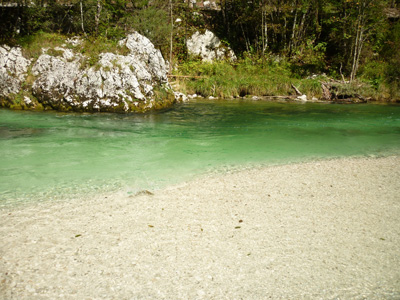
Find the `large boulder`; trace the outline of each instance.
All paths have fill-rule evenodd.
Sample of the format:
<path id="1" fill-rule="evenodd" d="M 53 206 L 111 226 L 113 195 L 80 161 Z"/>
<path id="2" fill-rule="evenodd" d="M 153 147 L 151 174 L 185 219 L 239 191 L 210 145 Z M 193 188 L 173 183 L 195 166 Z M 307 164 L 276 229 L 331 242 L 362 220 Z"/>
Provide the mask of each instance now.
<path id="1" fill-rule="evenodd" d="M 28 66 L 29 66 L 31 62 L 25 58 L 22 53 L 21 48 L 17 47 L 13 48 L 3 45 L 5 46 L 0 46 L 0 97 L 6 97 L 10 94 L 17 94 L 21 89 L 23 81 L 24 82 L 27 75 Z"/>
<path id="2" fill-rule="evenodd" d="M 196 32 L 188 39 L 187 44 L 187 48 L 190 55 L 196 56 L 200 56 L 203 61 L 210 62 L 216 60 L 222 60 L 226 59 L 235 61 L 236 57 L 233 51 L 228 47 L 223 45 L 220 40 L 215 34 L 208 30 L 207 29 L 204 33 Z"/>
<path id="3" fill-rule="evenodd" d="M 65 45 L 51 49 L 43 49 L 43 53 L 32 66 L 31 73 L 34 79 L 31 85 L 31 99 L 25 94 L 23 98 L 25 103 L 33 103 L 37 101 L 42 107 L 65 111 L 112 111 L 119 112 L 144 111 L 154 108 L 161 108 L 169 105 L 177 100 L 168 82 L 167 75 L 167 66 L 161 54 L 147 38 L 135 32 L 119 42 L 119 47 L 124 48 L 127 53 L 123 55 L 114 53 L 102 53 L 97 57 L 89 58 L 73 50 L 77 43 L 76 39 L 67 41 Z M 17 89 L 13 89 L 10 93 L 17 93 Z M 181 99 L 184 96 L 178 95 Z"/>

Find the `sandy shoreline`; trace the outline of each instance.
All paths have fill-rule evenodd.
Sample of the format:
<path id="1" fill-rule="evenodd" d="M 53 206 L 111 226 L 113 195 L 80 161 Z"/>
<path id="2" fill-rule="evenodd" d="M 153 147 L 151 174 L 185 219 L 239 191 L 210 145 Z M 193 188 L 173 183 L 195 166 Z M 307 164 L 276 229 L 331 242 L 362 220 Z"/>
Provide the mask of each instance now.
<path id="1" fill-rule="evenodd" d="M 82 202 L 46 203 L 1 209 L 0 214 L 0 299 L 270 299 L 400 299 L 400 157 L 332 160 L 246 170 L 222 175 L 209 176 L 149 194 L 131 196 L 120 194 L 99 197 Z"/>

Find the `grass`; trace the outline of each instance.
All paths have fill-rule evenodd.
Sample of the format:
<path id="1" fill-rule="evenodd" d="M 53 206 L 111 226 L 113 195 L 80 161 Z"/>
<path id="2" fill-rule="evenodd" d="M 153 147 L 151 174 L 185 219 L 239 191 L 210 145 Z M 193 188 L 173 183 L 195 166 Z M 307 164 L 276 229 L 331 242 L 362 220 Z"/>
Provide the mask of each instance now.
<path id="1" fill-rule="evenodd" d="M 95 38 L 88 38 L 83 40 L 83 43 L 77 46 L 77 51 L 86 56 L 91 57 L 98 57 L 102 53 L 110 52 L 115 54 L 126 55 L 129 53 L 129 49 L 125 46 L 120 46 L 117 41 L 109 40 L 105 38 L 101 37 Z"/>
<path id="2" fill-rule="evenodd" d="M 55 33 L 38 32 L 31 35 L 24 36 L 18 39 L 17 44 L 21 46 L 23 54 L 28 59 L 32 58 L 36 60 L 42 53 L 42 48 L 53 49 L 56 47 L 60 47 L 65 41 L 65 36 Z"/>
<path id="3" fill-rule="evenodd" d="M 321 82 L 331 80 L 324 76 L 301 77 L 297 72 L 293 72 L 292 64 L 284 61 L 277 62 L 271 61 L 260 62 L 248 59 L 244 59 L 233 63 L 225 61 L 211 63 L 203 62 L 196 60 L 184 62 L 174 71 L 176 81 L 174 86 L 179 86 L 182 92 L 189 94 L 196 94 L 205 97 L 210 96 L 224 98 L 255 96 L 294 96 L 295 94 L 292 84 L 310 99 L 314 97 L 322 99 L 322 91 Z M 388 88 L 383 81 L 377 83 L 365 78 L 362 78 L 349 84 L 345 84 L 338 81 L 332 84 L 338 95 L 358 95 L 372 100 L 387 101 L 390 99 Z"/>
<path id="4" fill-rule="evenodd" d="M 99 58 L 100 53 L 110 52 L 117 54 L 126 55 L 129 53 L 129 49 L 125 46 L 120 46 L 117 41 L 109 40 L 102 37 L 92 38 L 94 37 L 82 38 L 82 42 L 79 45 L 73 46 L 67 43 L 68 36 L 63 35 L 56 33 L 48 33 L 40 31 L 36 33 L 28 36 L 21 37 L 17 40 L 17 44 L 21 46 L 25 57 L 29 59 L 31 58 L 36 59 L 42 54 L 42 49 L 48 49 L 48 54 L 55 56 L 59 56 L 62 55 L 62 51 L 56 50 L 53 48 L 61 47 L 73 49 L 75 52 L 83 54 L 89 61 L 89 65 L 95 65 Z"/>
<path id="5" fill-rule="evenodd" d="M 293 95 L 294 91 L 291 86 L 292 83 L 304 93 L 311 97 L 321 95 L 321 86 L 317 79 L 299 79 L 292 75 L 288 64 L 278 64 L 270 62 L 265 64 L 253 63 L 247 60 L 243 60 L 232 64 L 228 62 L 223 62 L 205 63 L 197 61 L 192 61 L 181 64 L 175 74 L 178 81 L 179 79 L 179 86 L 183 87 L 184 91 L 189 94 L 197 94 L 206 97 L 210 96 L 226 98 L 233 97 L 243 97 L 248 95 L 267 96 Z M 192 78 L 178 76 L 193 76 Z"/>

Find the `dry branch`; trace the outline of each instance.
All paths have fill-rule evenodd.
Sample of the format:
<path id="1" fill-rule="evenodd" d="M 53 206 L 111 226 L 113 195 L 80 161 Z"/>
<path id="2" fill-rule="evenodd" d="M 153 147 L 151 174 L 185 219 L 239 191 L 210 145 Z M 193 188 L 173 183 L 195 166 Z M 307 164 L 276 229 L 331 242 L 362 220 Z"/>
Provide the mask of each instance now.
<path id="1" fill-rule="evenodd" d="M 304 95 L 299 91 L 299 89 L 292 84 L 291 83 L 291 87 L 295 90 L 296 94 L 296 95 L 300 96 Z"/>
<path id="2" fill-rule="evenodd" d="M 169 77 L 184 78 L 206 78 L 206 76 L 202 76 L 186 75 L 166 75 Z"/>

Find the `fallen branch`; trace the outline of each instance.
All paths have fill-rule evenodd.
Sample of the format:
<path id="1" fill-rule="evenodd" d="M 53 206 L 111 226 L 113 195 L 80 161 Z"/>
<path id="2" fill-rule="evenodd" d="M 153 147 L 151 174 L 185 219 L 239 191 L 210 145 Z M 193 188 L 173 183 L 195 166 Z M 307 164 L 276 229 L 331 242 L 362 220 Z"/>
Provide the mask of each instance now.
<path id="1" fill-rule="evenodd" d="M 292 84 L 291 83 L 291 87 L 295 90 L 296 94 L 296 95 L 300 96 L 304 95 L 299 91 L 299 89 Z"/>
<path id="2" fill-rule="evenodd" d="M 339 69 L 340 73 L 340 74 L 342 78 L 344 85 L 346 82 L 346 81 L 343 74 L 342 73 L 342 62 L 340 65 L 340 71 Z"/>
<path id="3" fill-rule="evenodd" d="M 185 78 L 206 78 L 206 76 L 202 76 L 186 75 L 166 75 L 169 77 Z"/>

